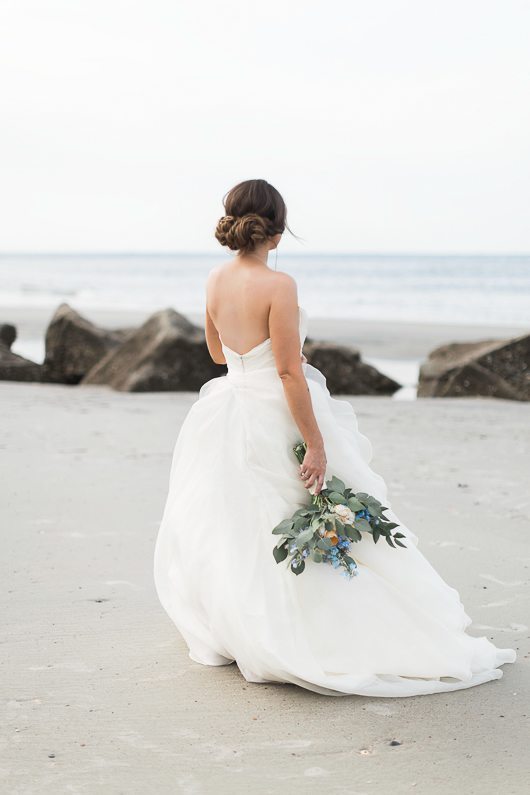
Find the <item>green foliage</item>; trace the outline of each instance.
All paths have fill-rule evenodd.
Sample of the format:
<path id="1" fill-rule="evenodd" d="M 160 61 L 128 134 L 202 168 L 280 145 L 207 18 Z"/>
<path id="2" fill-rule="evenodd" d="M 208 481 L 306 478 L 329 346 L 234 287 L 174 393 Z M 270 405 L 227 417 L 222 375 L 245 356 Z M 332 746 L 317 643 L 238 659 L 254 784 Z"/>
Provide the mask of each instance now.
<path id="1" fill-rule="evenodd" d="M 280 522 L 272 531 L 273 534 L 278 534 L 283 535 L 281 534 L 289 535 L 289 537 L 295 537 L 291 533 L 293 526 L 293 521 L 290 519 L 285 519 Z"/>
<path id="2" fill-rule="evenodd" d="M 330 480 L 326 481 L 327 488 L 332 492 L 338 492 L 342 496 L 344 496 L 345 486 L 344 482 L 337 477 L 333 476 Z"/>
<path id="3" fill-rule="evenodd" d="M 287 566 L 298 576 L 306 568 L 305 557 L 316 563 L 331 562 L 329 555 L 333 554 L 340 567 L 345 568 L 352 577 L 357 571 L 356 561 L 346 552 L 350 542 L 360 542 L 363 537 L 362 533 L 370 534 L 375 544 L 382 535 L 390 547 L 407 547 L 402 541 L 406 537 L 402 532 L 392 533 L 397 524 L 386 519 L 383 512 L 389 510 L 374 497 L 364 492 L 355 492 L 337 477 L 333 475 L 326 483 L 327 488 L 322 489 L 319 495 L 312 495 L 310 504 L 298 508 L 290 519 L 284 519 L 272 530 L 273 534 L 283 536 L 272 552 L 277 563 L 287 560 Z M 334 507 L 341 504 L 347 506 L 354 515 L 353 524 L 345 524 L 334 511 Z M 305 442 L 299 442 L 293 449 L 298 460 L 302 463 L 306 450 Z M 334 532 L 340 539 L 340 545 L 334 546 L 329 538 L 324 536 L 324 532 Z M 367 511 L 368 517 L 356 515 Z"/>
<path id="4" fill-rule="evenodd" d="M 296 562 L 297 563 L 296 567 L 293 565 L 291 565 L 291 570 L 297 575 L 301 574 L 304 571 L 305 567 L 305 561 L 302 559 L 297 559 Z"/>
<path id="5" fill-rule="evenodd" d="M 350 509 L 355 512 L 361 510 L 365 507 L 361 501 L 355 496 L 352 496 L 347 499 L 347 504 Z"/>
<path id="6" fill-rule="evenodd" d="M 346 504 L 346 499 L 343 494 L 336 491 L 330 491 L 328 495 L 327 494 L 327 499 L 331 502 L 335 504 Z"/>
<path id="7" fill-rule="evenodd" d="M 273 554 L 276 561 L 278 563 L 282 562 L 287 557 L 288 553 L 287 543 L 280 546 L 275 546 L 273 549 Z"/>
<path id="8" fill-rule="evenodd" d="M 356 527 L 351 525 L 346 525 L 345 532 L 347 536 L 351 541 L 356 542 L 361 541 L 362 537 L 360 530 Z"/>

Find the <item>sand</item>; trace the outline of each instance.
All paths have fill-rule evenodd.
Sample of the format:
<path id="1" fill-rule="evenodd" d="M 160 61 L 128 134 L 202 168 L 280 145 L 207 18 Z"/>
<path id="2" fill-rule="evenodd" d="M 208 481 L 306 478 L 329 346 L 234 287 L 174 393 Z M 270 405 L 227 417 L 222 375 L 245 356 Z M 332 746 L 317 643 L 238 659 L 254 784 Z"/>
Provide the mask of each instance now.
<path id="1" fill-rule="evenodd" d="M 504 678 L 464 691 L 405 699 L 330 698 L 287 684 L 247 684 L 235 665 L 211 669 L 190 661 L 185 644 L 157 600 L 152 577 L 153 548 L 166 494 L 172 448 L 180 425 L 197 393 L 130 395 L 99 388 L 0 383 L 2 572 L 4 617 L 0 687 L 4 707 L 0 792 L 22 794 L 87 793 L 161 795 L 213 793 L 480 793 L 526 793 L 528 777 L 529 634 L 528 621 L 530 404 L 484 399 L 424 399 L 405 403 L 382 397 L 352 397 L 361 430 L 373 440 L 373 467 L 387 479 L 395 511 L 420 538 L 420 548 L 449 583 L 458 589 L 473 622 L 470 633 L 491 637 L 498 646 L 518 649 L 518 662 L 504 667 Z"/>

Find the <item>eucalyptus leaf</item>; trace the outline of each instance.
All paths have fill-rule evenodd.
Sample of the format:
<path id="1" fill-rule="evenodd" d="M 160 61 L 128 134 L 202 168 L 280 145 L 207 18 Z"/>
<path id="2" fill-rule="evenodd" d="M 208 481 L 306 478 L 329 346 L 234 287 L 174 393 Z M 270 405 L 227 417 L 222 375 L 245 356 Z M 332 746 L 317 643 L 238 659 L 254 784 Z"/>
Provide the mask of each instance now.
<path id="1" fill-rule="evenodd" d="M 273 554 L 276 561 L 278 563 L 282 562 L 286 558 L 288 554 L 288 550 L 286 544 L 279 546 L 275 546 L 273 550 Z"/>
<path id="2" fill-rule="evenodd" d="M 343 494 L 345 490 L 345 483 L 335 476 L 331 476 L 333 477 L 329 480 L 325 482 L 330 490 L 331 491 L 335 491 Z"/>
<path id="3" fill-rule="evenodd" d="M 292 531 L 286 531 L 280 532 L 282 531 L 272 530 L 273 534 L 278 535 L 282 535 L 286 537 L 291 539 L 295 537 L 296 534 Z"/>
<path id="4" fill-rule="evenodd" d="M 354 496 L 350 496 L 347 500 L 348 507 L 354 512 L 362 510 L 364 507 L 363 503 L 362 503 Z"/>
<path id="5" fill-rule="evenodd" d="M 305 563 L 303 559 L 301 559 L 296 567 L 291 566 L 291 570 L 297 575 L 301 574 L 304 571 L 305 567 Z"/>
<path id="6" fill-rule="evenodd" d="M 294 512 L 293 517 L 303 516 L 307 516 L 308 512 L 308 509 L 312 506 L 305 506 L 303 507 L 298 509 Z"/>
<path id="7" fill-rule="evenodd" d="M 313 529 L 310 527 L 305 530 L 298 535 L 296 539 L 296 544 L 298 548 L 303 547 L 313 536 Z"/>
<path id="8" fill-rule="evenodd" d="M 402 543 L 395 535 L 394 538 L 395 544 L 401 547 L 406 549 L 407 548 L 405 544 Z"/>
<path id="9" fill-rule="evenodd" d="M 376 528 L 374 528 L 372 532 L 374 543 L 378 543 L 377 542 L 380 536 L 380 533 L 378 529 Z"/>
<path id="10" fill-rule="evenodd" d="M 346 504 L 346 499 L 343 495 L 337 491 L 331 491 L 329 495 L 328 499 L 335 504 Z"/>
<path id="11" fill-rule="evenodd" d="M 290 519 L 285 519 L 280 522 L 272 531 L 273 534 L 282 534 L 292 530 L 293 526 L 293 521 Z"/>
<path id="12" fill-rule="evenodd" d="M 348 538 L 354 542 L 362 541 L 362 536 L 360 531 L 355 527 L 350 525 L 345 527 L 345 532 Z"/>

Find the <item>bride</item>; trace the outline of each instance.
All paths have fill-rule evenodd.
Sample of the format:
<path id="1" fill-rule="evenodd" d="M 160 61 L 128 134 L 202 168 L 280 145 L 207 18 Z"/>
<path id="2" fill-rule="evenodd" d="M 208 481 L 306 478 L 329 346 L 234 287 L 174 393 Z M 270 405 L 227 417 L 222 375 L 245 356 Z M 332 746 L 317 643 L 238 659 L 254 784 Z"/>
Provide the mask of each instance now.
<path id="1" fill-rule="evenodd" d="M 235 663 L 248 682 L 288 682 L 325 695 L 357 694 L 384 697 L 402 697 L 468 688 L 503 676 L 499 666 L 516 659 L 513 649 L 497 649 L 486 637 L 471 637 L 465 630 L 471 622 L 456 591 L 443 580 L 417 548 L 418 538 L 393 513 L 384 479 L 370 467 L 372 452 L 370 440 L 359 431 L 356 415 L 349 402 L 331 397 L 323 374 L 307 362 L 301 352 L 307 331 L 307 312 L 298 304 L 297 285 L 290 275 L 270 269 L 267 252 L 277 247 L 286 226 L 286 207 L 279 192 L 264 180 L 247 180 L 236 185 L 224 198 L 225 215 L 219 220 L 215 234 L 218 241 L 238 254 L 210 272 L 206 285 L 205 337 L 213 362 L 227 364 L 228 373 L 205 382 L 182 425 L 174 449 L 167 500 L 155 546 L 154 579 L 159 600 L 185 640 L 191 660 L 212 666 Z M 394 550 L 365 536 L 351 548 L 358 563 L 358 575 L 352 579 L 342 577 L 329 565 L 310 562 L 300 577 L 275 562 L 272 550 L 278 538 L 271 529 L 311 500 L 308 491 L 318 493 L 333 474 L 354 490 L 370 493 L 387 507 L 386 516 L 399 524 L 407 549 Z M 308 446 L 301 466 L 291 448 L 302 439 Z"/>

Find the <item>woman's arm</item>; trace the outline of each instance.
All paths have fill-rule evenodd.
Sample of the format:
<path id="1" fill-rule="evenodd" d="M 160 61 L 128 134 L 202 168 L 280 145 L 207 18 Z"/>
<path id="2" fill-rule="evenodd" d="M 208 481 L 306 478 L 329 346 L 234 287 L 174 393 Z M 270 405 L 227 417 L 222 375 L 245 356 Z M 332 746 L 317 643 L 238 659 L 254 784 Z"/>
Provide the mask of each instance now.
<path id="1" fill-rule="evenodd" d="M 221 342 L 218 331 L 208 311 L 208 294 L 210 286 L 215 276 L 215 267 L 208 275 L 206 282 L 206 298 L 205 321 L 205 335 L 207 347 L 213 362 L 217 364 L 226 364 L 226 360 L 221 346 Z"/>
<path id="2" fill-rule="evenodd" d="M 218 332 L 206 307 L 205 314 L 205 331 L 206 343 L 211 357 L 214 363 L 219 364 L 226 364 L 226 359 L 223 352 Z"/>
<path id="3" fill-rule="evenodd" d="M 278 273 L 269 316 L 269 328 L 272 349 L 278 373 L 281 379 L 289 408 L 307 446 L 306 455 L 299 469 L 306 488 L 315 485 L 314 493 L 318 494 L 323 487 L 326 468 L 326 459 L 323 440 L 313 410 L 310 392 L 302 367 L 300 352 L 299 319 L 299 309 L 296 283 L 292 277 L 284 273 Z"/>

